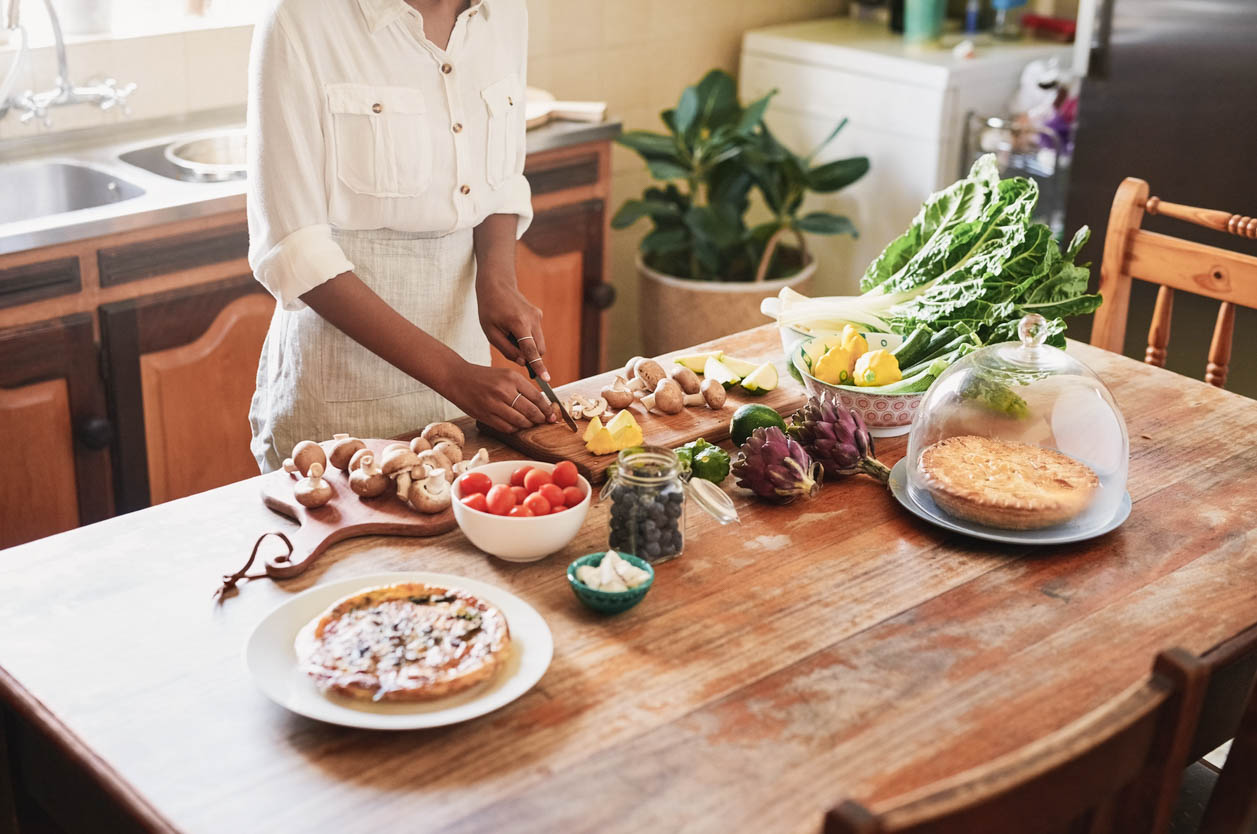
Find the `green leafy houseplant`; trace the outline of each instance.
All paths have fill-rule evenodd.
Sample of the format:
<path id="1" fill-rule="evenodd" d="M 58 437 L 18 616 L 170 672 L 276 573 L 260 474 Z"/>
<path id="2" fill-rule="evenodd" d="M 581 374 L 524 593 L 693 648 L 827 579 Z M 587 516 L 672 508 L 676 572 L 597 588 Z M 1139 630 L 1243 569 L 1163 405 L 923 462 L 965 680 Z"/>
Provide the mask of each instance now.
<path id="1" fill-rule="evenodd" d="M 809 192 L 834 193 L 859 179 L 870 167 L 867 157 L 852 157 L 814 166 L 813 161 L 845 125 L 845 119 L 808 156 L 799 156 L 781 144 L 762 121 L 772 92 L 742 107 L 732 78 L 721 70 L 712 70 L 697 84 L 685 88 L 676 107 L 660 113 L 668 132 L 629 131 L 616 141 L 642 155 L 652 176 L 665 184 L 646 189 L 641 199 L 627 200 L 612 219 L 612 228 L 625 228 L 647 216 L 654 226 L 641 242 L 642 259 L 650 269 L 675 277 L 706 281 L 750 282 L 785 277 L 800 270 L 808 260 L 804 234 L 858 234 L 849 218 L 821 211 L 800 215 L 802 202 Z M 758 192 L 772 219 L 749 227 L 746 219 L 753 189 Z M 781 244 L 787 235 L 794 237 L 795 247 Z"/>

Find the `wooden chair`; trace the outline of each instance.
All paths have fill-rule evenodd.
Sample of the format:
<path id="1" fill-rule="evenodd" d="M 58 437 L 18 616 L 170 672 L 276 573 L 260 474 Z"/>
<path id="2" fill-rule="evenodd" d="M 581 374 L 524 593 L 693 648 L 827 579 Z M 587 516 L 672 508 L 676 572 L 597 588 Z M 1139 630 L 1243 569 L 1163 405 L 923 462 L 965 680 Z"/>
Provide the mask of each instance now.
<path id="1" fill-rule="evenodd" d="M 1209 352 L 1205 380 L 1221 388 L 1225 383 L 1231 356 L 1236 304 L 1257 309 L 1257 258 L 1140 229 L 1144 214 L 1163 215 L 1243 238 L 1257 239 L 1257 219 L 1225 212 L 1170 203 L 1149 196 L 1149 184 L 1143 180 L 1127 177 L 1118 188 L 1111 210 L 1102 258 L 1100 292 L 1105 300 L 1095 315 L 1090 344 L 1119 353 L 1123 351 L 1132 277 L 1159 285 L 1145 361 L 1163 368 L 1169 340 L 1174 291 L 1182 290 L 1222 301 Z"/>
<path id="2" fill-rule="evenodd" d="M 1203 662 L 1179 648 L 1158 655 L 1149 681 L 1040 742 L 907 798 L 891 810 L 875 815 L 850 799 L 827 813 L 823 834 L 1073 834 L 1111 832 L 1123 834 L 1160 834 L 1167 829 L 1190 748 L 1207 680 Z"/>
<path id="3" fill-rule="evenodd" d="M 1225 764 L 1213 787 L 1198 834 L 1248 834 L 1257 830 L 1257 689 L 1255 689 L 1237 731 Z"/>

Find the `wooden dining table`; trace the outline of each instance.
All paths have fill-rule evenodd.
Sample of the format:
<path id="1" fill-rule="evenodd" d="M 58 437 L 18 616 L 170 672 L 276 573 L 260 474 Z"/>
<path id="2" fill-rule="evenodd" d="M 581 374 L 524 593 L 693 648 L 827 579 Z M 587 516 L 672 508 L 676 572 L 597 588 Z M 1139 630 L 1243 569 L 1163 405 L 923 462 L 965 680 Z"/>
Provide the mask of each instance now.
<path id="1" fill-rule="evenodd" d="M 365 537 L 336 544 L 307 574 L 280 582 L 253 579 L 220 603 L 212 595 L 222 575 L 237 568 L 261 532 L 293 526 L 260 505 L 256 478 L 0 552 L 0 686 L 13 786 L 67 831 L 296 832 L 812 832 L 828 807 L 849 796 L 878 810 L 898 796 L 1009 754 L 1066 726 L 1145 678 L 1156 651 L 1178 645 L 1198 654 L 1257 622 L 1257 402 L 1084 344 L 1068 348 L 1107 382 L 1129 425 L 1131 516 L 1119 529 L 1085 543 L 1037 548 L 983 542 L 932 527 L 902 509 L 878 481 L 863 475 L 826 483 L 817 498 L 782 506 L 760 503 L 729 482 L 742 522 L 724 527 L 691 508 L 684 555 L 661 565 L 647 599 L 626 613 L 606 618 L 581 607 L 566 584 L 571 559 L 606 547 L 608 507 L 595 505 L 577 538 L 561 552 L 530 565 L 503 562 L 476 551 L 457 530 L 432 539 Z M 302 718 L 265 699 L 241 662 L 245 640 L 267 612 L 311 586 L 391 570 L 435 570 L 493 583 L 529 602 L 547 621 L 555 643 L 552 665 L 531 691 L 495 712 L 454 726 L 401 733 L 351 729 Z M 906 451 L 903 437 L 878 441 L 876 453 L 889 466 Z M 774 328 L 731 336 L 736 346 L 778 339 Z M 497 459 L 515 454 L 499 444 L 485 443 Z"/>

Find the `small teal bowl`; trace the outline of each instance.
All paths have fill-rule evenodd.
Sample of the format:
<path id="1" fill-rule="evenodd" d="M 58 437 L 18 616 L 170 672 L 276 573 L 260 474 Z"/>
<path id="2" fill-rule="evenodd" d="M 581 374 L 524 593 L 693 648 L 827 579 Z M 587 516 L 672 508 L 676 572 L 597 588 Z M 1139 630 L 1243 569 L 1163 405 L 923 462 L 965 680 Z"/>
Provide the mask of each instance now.
<path id="1" fill-rule="evenodd" d="M 572 562 L 567 569 L 567 578 L 574 593 L 581 602 L 594 611 L 604 614 L 614 614 L 623 612 L 633 607 L 641 601 L 653 584 L 655 574 L 652 566 L 644 560 L 631 554 L 620 553 L 621 558 L 648 573 L 649 577 L 644 583 L 635 588 L 620 592 L 604 591 L 591 588 L 580 581 L 576 575 L 577 569 L 583 565 L 599 566 L 605 553 L 599 552 L 583 556 Z"/>

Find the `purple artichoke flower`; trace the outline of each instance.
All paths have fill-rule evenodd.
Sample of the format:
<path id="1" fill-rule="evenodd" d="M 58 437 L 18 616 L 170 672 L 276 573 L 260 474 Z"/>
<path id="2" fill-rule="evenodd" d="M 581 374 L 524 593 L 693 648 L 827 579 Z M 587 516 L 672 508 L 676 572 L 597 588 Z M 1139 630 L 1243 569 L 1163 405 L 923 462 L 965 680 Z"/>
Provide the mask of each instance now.
<path id="1" fill-rule="evenodd" d="M 759 497 L 780 503 L 788 503 L 801 496 L 812 499 L 820 488 L 821 469 L 800 444 L 775 427 L 756 428 L 751 437 L 742 445 L 732 468 L 739 485 L 751 490 Z"/>

